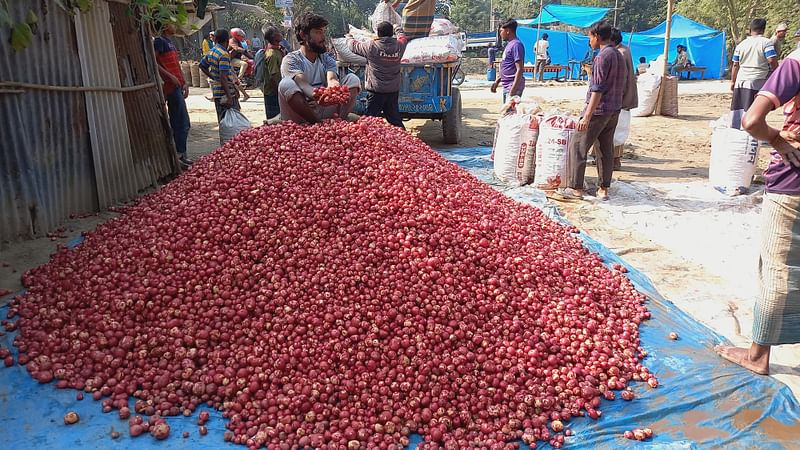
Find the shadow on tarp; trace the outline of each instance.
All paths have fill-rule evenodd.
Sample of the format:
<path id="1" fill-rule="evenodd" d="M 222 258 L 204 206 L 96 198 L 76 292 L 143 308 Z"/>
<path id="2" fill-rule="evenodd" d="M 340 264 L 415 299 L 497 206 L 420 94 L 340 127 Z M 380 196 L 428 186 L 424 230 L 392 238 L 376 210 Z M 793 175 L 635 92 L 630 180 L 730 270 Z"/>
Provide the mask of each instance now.
<path id="1" fill-rule="evenodd" d="M 711 347 L 724 339 L 687 315 L 659 294 L 644 274 L 627 265 L 628 275 L 639 290 L 650 298 L 649 306 L 653 319 L 640 326 L 642 344 L 650 354 L 644 363 L 658 376 L 661 385 L 653 390 L 644 383 L 632 383 L 636 398 L 632 401 L 603 401 L 601 418 L 597 422 L 585 417 L 575 419 L 566 425 L 576 434 L 566 440 L 567 448 L 616 449 L 627 446 L 651 449 L 699 449 L 714 448 L 737 449 L 785 449 L 800 448 L 800 407 L 787 387 L 775 379 L 755 375 L 716 356 Z M 242 448 L 222 441 L 225 420 L 218 411 L 210 410 L 209 435 L 200 437 L 196 423 L 197 415 L 166 418 L 172 429 L 170 439 L 157 441 L 147 434 L 137 438 L 129 437 L 126 421 L 119 420 L 116 412 L 103 414 L 101 405 L 89 396 L 77 402 L 74 390 L 58 390 L 52 385 L 40 385 L 29 376 L 23 367 L 17 365 L 0 371 L 0 447 L 12 449 L 82 449 L 158 448 L 163 449 Z M 542 208 L 554 219 L 564 221 L 540 191 L 527 187 L 507 189 L 492 181 L 492 166 L 487 148 L 444 150 L 442 155 L 515 199 Z M 610 264 L 625 262 L 586 234 L 580 234 L 587 248 L 598 253 Z M 638 427 L 650 427 L 656 432 L 653 440 L 638 443 L 621 438 L 623 432 Z M 68 411 L 77 411 L 81 418 L 79 424 L 64 426 L 63 415 Z M 11 344 L 16 332 L 0 337 L 0 344 L 16 353 Z M 671 341 L 667 337 L 672 330 L 680 335 L 679 341 Z M 114 441 L 110 436 L 112 428 L 120 432 L 122 437 Z M 8 306 L 0 309 L 0 318 L 6 316 Z M 70 246 L 80 245 L 81 238 L 70 241 Z M 411 448 L 421 441 L 414 435 Z M 180 437 L 185 430 L 190 433 L 189 439 Z M 546 443 L 540 443 L 536 448 L 550 448 Z"/>

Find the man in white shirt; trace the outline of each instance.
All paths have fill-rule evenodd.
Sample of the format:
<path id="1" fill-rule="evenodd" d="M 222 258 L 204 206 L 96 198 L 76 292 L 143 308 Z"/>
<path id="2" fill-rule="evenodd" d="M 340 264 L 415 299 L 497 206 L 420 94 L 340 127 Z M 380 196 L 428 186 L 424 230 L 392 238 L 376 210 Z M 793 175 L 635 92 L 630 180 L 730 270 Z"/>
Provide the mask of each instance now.
<path id="1" fill-rule="evenodd" d="M 774 35 L 770 39 L 773 44 L 776 53 L 778 58 L 780 59 L 782 52 L 782 48 L 785 41 L 786 36 L 788 29 L 787 23 L 781 23 L 776 27 Z"/>
<path id="2" fill-rule="evenodd" d="M 734 51 L 731 79 L 731 88 L 733 95 L 731 106 L 731 110 L 747 110 L 752 105 L 758 92 L 764 85 L 771 71 L 777 67 L 777 55 L 771 40 L 763 36 L 766 28 L 766 19 L 753 19 L 750 25 L 750 36 L 739 44 Z"/>
<path id="3" fill-rule="evenodd" d="M 281 69 L 282 78 L 278 86 L 278 99 L 282 120 L 289 120 L 299 123 L 314 123 L 337 116 L 345 120 L 352 111 L 361 88 L 360 79 L 350 72 L 340 80 L 336 62 L 325 46 L 328 21 L 321 16 L 311 13 L 306 13 L 295 19 L 294 26 L 296 37 L 301 46 L 299 50 L 287 54 L 282 60 Z M 341 85 L 348 86 L 350 93 L 350 101 L 343 105 L 322 107 L 313 100 L 313 89 L 319 87 L 333 87 Z"/>
<path id="4" fill-rule="evenodd" d="M 538 40 L 535 46 L 535 71 L 538 75 L 539 81 L 543 81 L 544 77 L 544 69 L 547 64 L 549 44 L 548 39 L 548 34 L 544 33 L 539 41 Z"/>

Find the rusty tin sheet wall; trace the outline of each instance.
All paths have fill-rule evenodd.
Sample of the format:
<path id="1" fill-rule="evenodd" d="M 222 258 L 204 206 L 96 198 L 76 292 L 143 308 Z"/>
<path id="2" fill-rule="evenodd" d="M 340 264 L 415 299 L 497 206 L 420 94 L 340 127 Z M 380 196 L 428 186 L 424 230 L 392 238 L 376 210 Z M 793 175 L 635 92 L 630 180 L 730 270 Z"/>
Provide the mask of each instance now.
<path id="1" fill-rule="evenodd" d="M 98 202 L 86 114 L 86 106 L 83 93 L 33 90 L 17 93 L 0 93 L 0 242 L 32 237 L 54 228 L 71 214 L 95 211 L 98 207 Z M 32 8 L 39 18 L 39 29 L 28 48 L 19 52 L 12 50 L 7 39 L 0 39 L 0 80 L 52 85 L 82 86 L 81 64 L 78 58 L 75 29 L 71 17 L 51 2 L 26 2 L 12 1 L 8 3 L 14 17 L 23 17 L 28 8 Z"/>
<path id="2" fill-rule="evenodd" d="M 125 108 L 121 92 L 101 91 L 85 92 L 96 182 L 100 207 L 105 208 L 118 202 L 132 199 L 139 188 L 149 185 L 146 180 L 139 178 L 134 163 L 131 148 Z M 80 59 L 84 86 L 91 87 L 121 87 L 114 44 L 112 39 L 113 33 L 110 22 L 109 5 L 104 1 L 96 1 L 87 13 L 75 15 L 75 30 L 81 38 L 78 42 L 78 51 Z"/>
<path id="3" fill-rule="evenodd" d="M 110 15 L 121 85 L 125 87 L 145 84 L 149 82 L 157 82 L 157 87 L 123 93 L 123 100 L 127 116 L 127 124 L 130 135 L 130 142 L 133 159 L 140 179 L 153 181 L 163 178 L 177 170 L 173 140 L 169 124 L 169 120 L 160 88 L 160 82 L 156 76 L 156 63 L 152 47 L 152 38 L 143 28 L 137 25 L 135 17 L 128 13 L 128 6 L 120 3 L 109 3 Z"/>

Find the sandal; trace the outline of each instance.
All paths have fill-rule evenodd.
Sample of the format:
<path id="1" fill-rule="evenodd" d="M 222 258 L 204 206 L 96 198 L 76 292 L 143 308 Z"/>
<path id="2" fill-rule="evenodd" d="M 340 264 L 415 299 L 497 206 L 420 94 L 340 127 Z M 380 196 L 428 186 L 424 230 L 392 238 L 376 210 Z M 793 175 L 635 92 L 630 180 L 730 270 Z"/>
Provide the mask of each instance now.
<path id="1" fill-rule="evenodd" d="M 582 193 L 570 188 L 565 189 L 558 189 L 554 191 L 549 195 L 547 197 L 557 201 L 582 201 L 584 198 Z"/>

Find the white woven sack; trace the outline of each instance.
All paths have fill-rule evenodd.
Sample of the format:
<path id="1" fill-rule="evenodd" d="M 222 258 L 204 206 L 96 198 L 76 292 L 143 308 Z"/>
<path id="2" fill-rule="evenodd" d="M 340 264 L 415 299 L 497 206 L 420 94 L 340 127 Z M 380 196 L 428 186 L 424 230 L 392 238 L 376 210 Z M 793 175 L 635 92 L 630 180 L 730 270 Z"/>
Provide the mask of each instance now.
<path id="1" fill-rule="evenodd" d="M 709 169 L 709 182 L 716 189 L 721 192 L 732 196 L 746 193 L 750 187 L 757 163 L 759 146 L 758 141 L 744 131 L 723 125 L 726 121 L 726 115 L 718 121 L 712 124 L 713 128 L 711 143 L 711 153 Z"/>
<path id="2" fill-rule="evenodd" d="M 332 42 L 336 55 L 337 61 L 346 63 L 362 65 L 366 65 L 367 59 L 351 51 L 347 43 L 347 38 L 333 38 Z"/>
<path id="3" fill-rule="evenodd" d="M 631 127 L 631 110 L 621 110 L 619 116 L 613 139 L 613 144 L 616 148 L 616 146 L 624 145 L 628 138 L 630 133 Z"/>
<path id="4" fill-rule="evenodd" d="M 557 112 L 545 114 L 539 125 L 539 133 L 536 150 L 534 185 L 541 189 L 550 190 L 566 186 L 567 180 L 566 172 L 568 163 L 570 146 L 577 124 L 573 117 Z"/>
<path id="5" fill-rule="evenodd" d="M 501 181 L 512 186 L 519 186 L 532 183 L 534 174 L 534 161 L 537 138 L 539 133 L 538 126 L 538 118 L 531 114 L 514 113 L 503 116 L 498 120 L 497 133 L 493 152 L 495 176 Z"/>
<path id="6" fill-rule="evenodd" d="M 372 25 L 372 29 L 377 33 L 377 25 L 384 21 L 390 23 L 394 26 L 400 26 L 402 23 L 402 18 L 392 7 L 391 2 L 379 1 L 370 19 Z"/>
<path id="7" fill-rule="evenodd" d="M 646 73 L 639 76 L 637 81 L 638 101 L 638 107 L 633 109 L 631 113 L 633 117 L 644 117 L 652 115 L 655 109 L 658 97 L 658 94 L 661 81 L 661 77 L 650 73 Z"/>
<path id="8" fill-rule="evenodd" d="M 401 60 L 402 63 L 420 64 L 427 63 L 444 63 L 457 61 L 461 56 L 463 42 L 458 35 L 447 35 L 421 38 L 415 39 L 409 42 Z"/>

